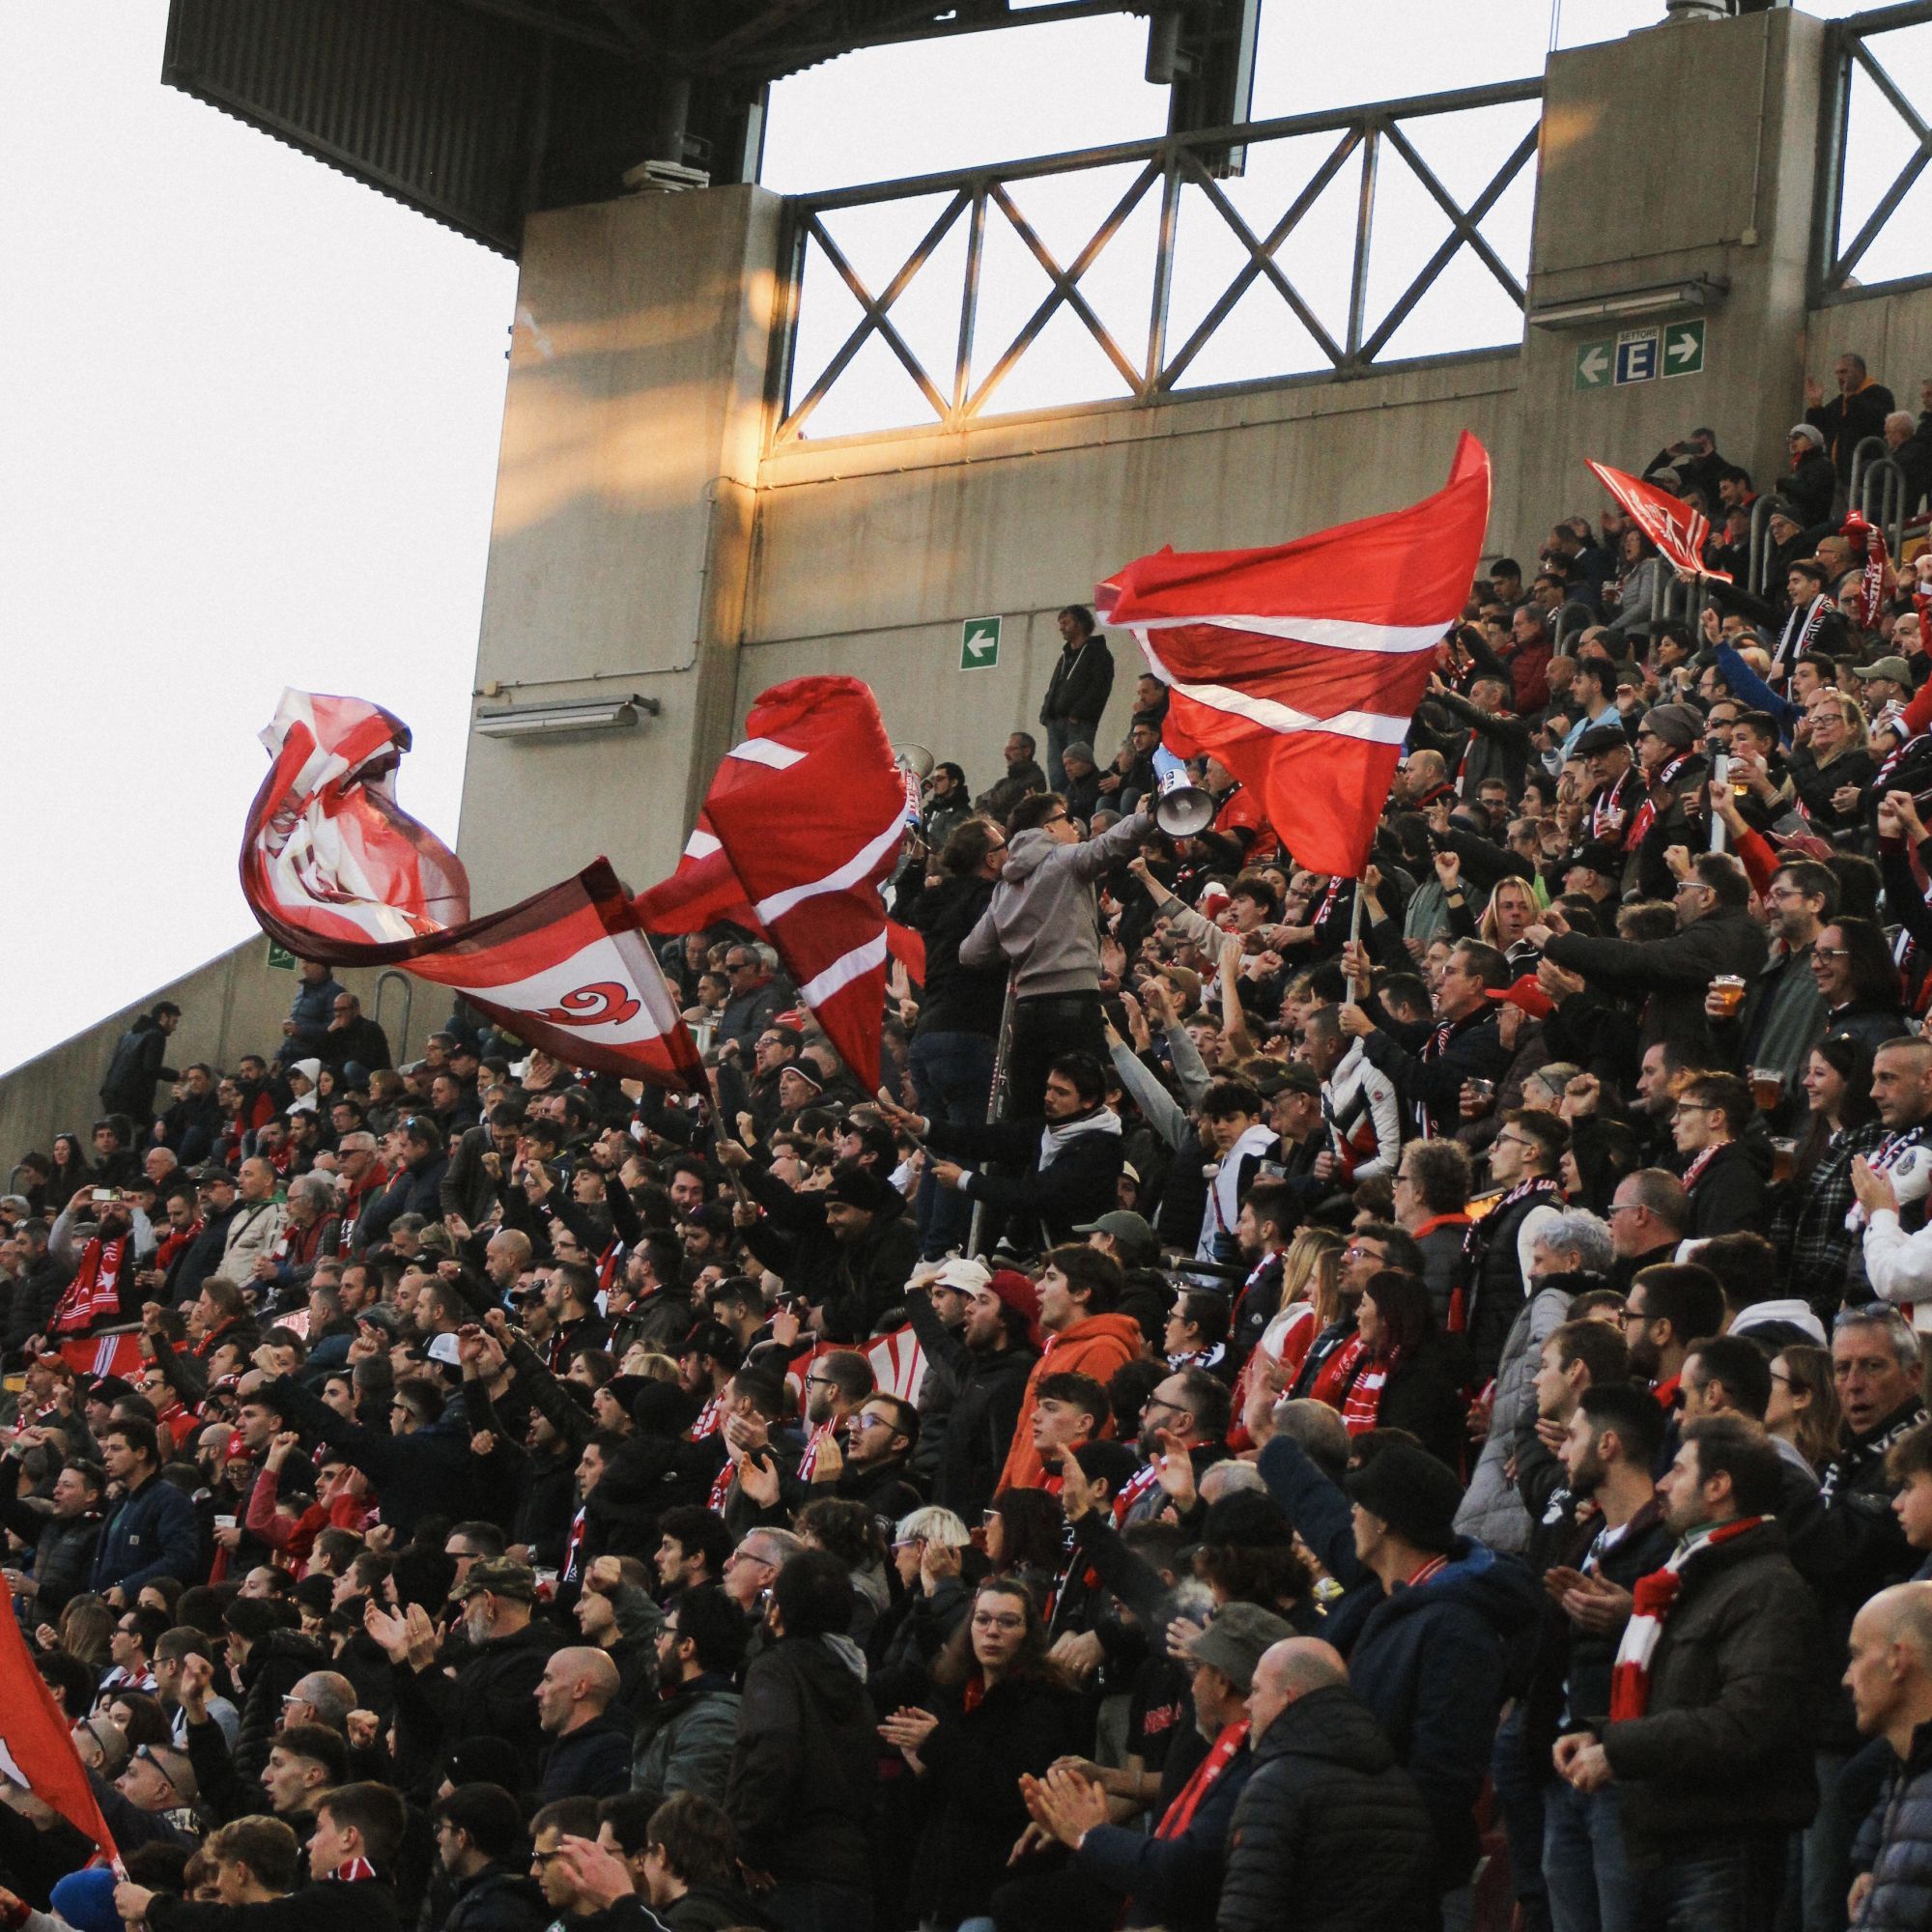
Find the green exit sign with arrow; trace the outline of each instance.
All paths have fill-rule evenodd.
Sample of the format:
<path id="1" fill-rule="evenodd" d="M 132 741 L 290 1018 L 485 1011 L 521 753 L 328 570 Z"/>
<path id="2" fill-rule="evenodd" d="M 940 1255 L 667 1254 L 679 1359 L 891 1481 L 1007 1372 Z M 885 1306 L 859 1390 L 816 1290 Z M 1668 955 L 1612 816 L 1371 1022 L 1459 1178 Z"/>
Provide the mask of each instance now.
<path id="1" fill-rule="evenodd" d="M 963 620 L 960 664 L 961 670 L 991 668 L 997 667 L 1002 625 L 1002 617 L 995 615 Z"/>
<path id="2" fill-rule="evenodd" d="M 1665 378 L 1700 373 L 1704 365 L 1706 323 L 1703 318 L 1666 325 L 1662 334 L 1662 368 Z"/>
<path id="3" fill-rule="evenodd" d="M 1576 357 L 1574 386 L 1577 392 L 1610 387 L 1614 356 L 1614 345 L 1611 341 L 1600 340 L 1578 345 Z"/>

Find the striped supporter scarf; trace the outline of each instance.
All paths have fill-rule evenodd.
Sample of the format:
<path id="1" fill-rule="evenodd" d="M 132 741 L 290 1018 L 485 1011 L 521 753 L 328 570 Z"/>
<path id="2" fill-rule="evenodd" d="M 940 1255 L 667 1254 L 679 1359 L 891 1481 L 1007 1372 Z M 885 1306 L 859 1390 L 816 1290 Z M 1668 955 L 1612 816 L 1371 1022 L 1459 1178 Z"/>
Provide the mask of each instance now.
<path id="1" fill-rule="evenodd" d="M 1611 1722 L 1643 1717 L 1647 1713 L 1652 1662 L 1665 1624 L 1682 1589 L 1684 1568 L 1699 1554 L 1761 1525 L 1767 1520 L 1753 1515 L 1721 1524 L 1706 1535 L 1680 1545 L 1662 1569 L 1635 1579 L 1633 1610 L 1614 1661 L 1609 1717 Z"/>

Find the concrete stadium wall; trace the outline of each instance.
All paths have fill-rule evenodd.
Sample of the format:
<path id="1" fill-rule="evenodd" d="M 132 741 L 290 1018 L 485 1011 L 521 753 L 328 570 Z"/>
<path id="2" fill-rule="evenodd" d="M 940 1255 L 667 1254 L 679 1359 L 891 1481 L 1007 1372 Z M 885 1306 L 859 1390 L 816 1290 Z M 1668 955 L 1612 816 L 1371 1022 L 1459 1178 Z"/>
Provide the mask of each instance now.
<path id="1" fill-rule="evenodd" d="M 1578 391 L 1577 351 L 1617 327 L 1528 327 L 1520 348 L 1341 380 L 989 421 L 970 429 L 766 445 L 782 206 L 754 187 L 642 196 L 532 217 L 523 256 L 475 686 L 479 705 L 639 695 L 663 707 L 631 734 L 471 744 L 458 838 L 481 908 L 501 907 L 607 853 L 636 889 L 671 869 L 717 761 L 759 690 L 803 671 L 849 671 L 875 688 L 891 732 L 960 760 L 977 785 L 990 781 L 1009 730 L 1033 727 L 1058 645 L 1054 612 L 1148 549 L 1261 544 L 1419 498 L 1441 484 L 1459 430 L 1481 435 L 1496 466 L 1490 547 L 1532 559 L 1554 513 L 1602 506 L 1585 454 L 1632 469 L 1700 423 L 1765 484 L 1784 468 L 1782 434 L 1840 347 L 1858 348 L 1909 406 L 1932 358 L 1932 291 L 1806 310 L 1827 33 L 1820 20 L 1787 8 L 1732 20 L 1678 22 L 1552 57 L 1547 69 L 1528 290 L 1533 308 L 1701 274 L 1730 285 L 1709 311 L 1701 374 Z M 273 1043 L 289 990 L 252 945 L 180 981 L 190 1058 Z M 116 1016 L 0 1083 L 0 1151 L 23 1148 L 92 1113 L 94 1085 L 125 1016 Z M 998 612 L 1007 620 L 997 669 L 959 670 L 960 620 Z M 1116 642 L 1117 684 L 1102 741 L 1123 732 L 1135 663 Z"/>
<path id="2" fill-rule="evenodd" d="M 601 849 L 639 888 L 671 868 L 715 763 L 760 689 L 803 671 L 850 671 L 874 687 L 895 738 L 919 740 L 988 782 L 1009 730 L 1033 726 L 1057 645 L 1053 613 L 1148 549 L 1259 544 L 1415 499 L 1441 484 L 1460 429 L 1481 435 L 1496 465 L 1491 546 L 1533 558 L 1554 514 L 1603 505 L 1584 454 L 1639 469 L 1654 451 L 1704 422 L 1762 478 L 1776 476 L 1805 372 L 1828 368 L 1830 350 L 1807 349 L 1806 280 L 1825 37 L 1821 21 L 1783 9 L 1729 21 L 1669 24 L 1553 57 L 1547 71 L 1529 288 L 1532 306 L 1696 275 L 1728 279 L 1730 294 L 1710 310 L 1703 373 L 1589 393 L 1575 387 L 1577 348 L 1617 328 L 1528 329 L 1520 348 L 1342 380 L 989 421 L 958 434 L 923 432 L 765 445 L 781 207 L 753 188 L 649 196 L 534 218 L 526 242 L 478 673 L 479 702 L 497 686 L 518 702 L 637 691 L 664 707 L 633 735 L 471 748 L 459 843 L 485 906 L 549 884 Z M 1932 298 L 1915 294 L 1819 326 L 1857 328 L 1877 368 L 1932 337 Z M 1007 619 L 997 669 L 959 669 L 960 620 L 997 613 Z M 1134 663 L 1117 648 L 1120 670 L 1102 739 L 1124 731 Z M 1681 129 L 1699 128 L 1695 171 L 1685 163 Z"/>
<path id="3" fill-rule="evenodd" d="M 46 1152 L 57 1132 L 76 1131 L 85 1136 L 100 1110 L 98 1088 L 119 1038 L 137 1016 L 164 998 L 182 1007 L 183 1018 L 171 1039 L 167 1064 L 177 1068 L 199 1060 L 227 1070 L 246 1052 L 273 1054 L 298 985 L 295 972 L 268 965 L 268 940 L 256 936 L 12 1070 L 0 1083 L 0 1159 L 9 1167 L 30 1149 Z M 393 984 L 381 1018 L 398 1060 L 417 1055 L 427 1034 L 447 1015 L 447 996 L 439 988 L 416 985 L 407 1042 L 397 1039 L 402 1007 Z M 365 1013 L 376 1014 L 376 973 L 342 972 L 336 978 L 362 1000 Z M 167 1105 L 165 1085 L 157 1087 L 157 1106 Z"/>

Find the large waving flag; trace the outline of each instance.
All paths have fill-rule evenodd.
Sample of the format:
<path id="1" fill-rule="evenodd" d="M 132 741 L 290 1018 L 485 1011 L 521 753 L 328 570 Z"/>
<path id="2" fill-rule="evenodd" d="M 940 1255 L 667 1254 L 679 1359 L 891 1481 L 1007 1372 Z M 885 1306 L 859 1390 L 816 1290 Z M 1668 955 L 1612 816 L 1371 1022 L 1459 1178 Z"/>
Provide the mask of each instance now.
<path id="1" fill-rule="evenodd" d="M 638 913 L 652 931 L 680 933 L 728 920 L 767 938 L 833 1045 L 868 1090 L 877 1086 L 889 934 L 882 890 L 897 861 L 907 830 L 907 791 L 869 688 L 856 678 L 827 675 L 791 679 L 759 695 L 746 724 L 747 736 L 721 762 L 686 853 L 673 876 L 639 897 Z"/>
<path id="2" fill-rule="evenodd" d="M 1733 581 L 1729 573 L 1710 569 L 1702 559 L 1703 547 L 1711 535 L 1710 520 L 1690 504 L 1644 481 L 1588 458 L 1587 466 L 1628 511 L 1662 555 L 1672 566 L 1726 582 Z"/>
<path id="3" fill-rule="evenodd" d="M 9 1688 L 0 1715 L 0 1775 L 27 1790 L 89 1840 L 119 1875 L 123 1869 L 119 1853 L 71 1740 L 70 1719 L 63 1714 L 30 1656 L 15 1617 L 10 1612 L 0 1616 L 0 1678 Z"/>
<path id="4" fill-rule="evenodd" d="M 242 891 L 265 932 L 302 957 L 352 967 L 394 966 L 450 988 L 519 1037 L 570 1065 L 696 1092 L 705 1088 L 703 1068 L 631 902 L 607 861 L 599 859 L 575 877 L 496 915 L 470 919 L 467 874 L 453 852 L 396 804 L 393 779 L 411 733 L 393 715 L 362 700 L 287 691 L 263 739 L 274 761 L 250 809 L 241 858 Z"/>
<path id="5" fill-rule="evenodd" d="M 1151 670 L 1171 691 L 1164 741 L 1182 757 L 1209 753 L 1261 797 L 1268 819 L 1300 865 L 1329 874 L 1359 875 L 1408 729 L 1445 632 L 1466 607 L 1488 520 L 1491 465 L 1480 441 L 1464 432 L 1445 489 L 1410 507 L 1265 549 L 1184 554 L 1166 550 L 1134 562 L 1095 589 L 1095 608 L 1102 620 L 1133 629 Z"/>

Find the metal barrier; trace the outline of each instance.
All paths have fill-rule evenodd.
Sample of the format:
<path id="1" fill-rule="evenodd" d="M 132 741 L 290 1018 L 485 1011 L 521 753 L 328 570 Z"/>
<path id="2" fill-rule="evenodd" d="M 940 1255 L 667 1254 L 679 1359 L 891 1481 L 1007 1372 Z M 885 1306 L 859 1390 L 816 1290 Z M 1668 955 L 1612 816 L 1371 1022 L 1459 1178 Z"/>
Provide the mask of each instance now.
<path id="1" fill-rule="evenodd" d="M 1588 605 L 1574 599 L 1565 603 L 1558 611 L 1554 628 L 1553 648 L 1555 655 L 1566 655 L 1565 644 L 1571 637 L 1577 636 L 1602 620 Z"/>
<path id="2" fill-rule="evenodd" d="M 407 1044 L 412 1009 L 413 981 L 410 975 L 392 968 L 379 974 L 375 989 L 372 1016 L 379 1026 L 383 1025 L 384 995 L 390 982 L 398 983 L 402 990 L 402 1017 L 399 1029 L 393 1032 L 384 1029 L 389 1041 L 393 1056 L 399 1065 L 408 1057 Z"/>
<path id="3" fill-rule="evenodd" d="M 1861 473 L 1859 489 L 1853 495 L 1853 504 L 1863 518 L 1882 531 L 1890 556 L 1897 559 L 1902 550 L 1908 483 L 1902 467 L 1889 454 L 1867 465 Z"/>
<path id="4" fill-rule="evenodd" d="M 1932 37 L 1932 0 L 1912 0 L 1842 19 L 1831 25 L 1818 174 L 1811 298 L 1814 305 L 1855 300 L 1918 285 L 1932 285 L 1932 246 L 1920 214 L 1893 221 L 1932 158 L 1932 98 L 1918 105 L 1891 71 L 1921 68 Z M 1846 157 L 1849 147 L 1874 151 L 1898 140 L 1898 121 L 1914 147 L 1886 189 L 1868 208 L 1847 200 Z"/>
<path id="5" fill-rule="evenodd" d="M 1528 249 L 1527 194 L 1507 214 L 1521 230 L 1507 261 L 1485 228 L 1537 150 L 1539 113 L 1465 206 L 1418 151 L 1415 123 L 1541 101 L 1536 78 L 804 197 L 787 202 L 772 411 L 774 445 L 796 440 L 840 386 L 903 397 L 865 429 L 966 428 L 999 396 L 1006 409 L 1157 402 L 1177 389 L 1283 381 L 1293 374 L 1360 375 L 1383 360 L 1447 360 L 1405 354 L 1396 338 L 1433 290 L 1444 295 L 1427 315 L 1438 327 L 1477 327 L 1483 294 L 1501 292 L 1513 320 L 1497 348 L 1520 344 Z M 1413 273 L 1372 289 L 1371 249 L 1378 191 L 1405 199 L 1446 231 Z M 1309 358 L 1306 365 L 1220 380 L 1203 355 L 1251 296 L 1261 303 L 1260 337 Z M 1049 354 L 1080 358 L 1085 390 L 1014 399 L 1013 372 L 1057 324 Z M 1210 161 L 1233 143 L 1247 150 L 1247 179 L 1216 180 Z M 1224 270 L 1207 259 L 1218 253 L 1234 260 L 1232 277 L 1204 311 L 1192 298 Z M 1464 120 L 1443 145 L 1464 169 L 1477 137 Z M 854 238 L 880 243 L 870 282 L 853 265 Z M 1421 217 L 1409 212 L 1388 244 L 1402 249 Z M 897 217 L 873 216 L 869 237 L 862 211 L 894 207 Z M 1127 287 L 1117 301 L 1096 293 L 1108 280 Z M 1238 329 L 1256 327 L 1258 311 L 1246 308 Z M 1340 231 L 1351 219 L 1352 251 Z"/>
<path id="6" fill-rule="evenodd" d="M 1750 512 L 1747 590 L 1761 598 L 1765 597 L 1773 551 L 1769 536 L 1772 495 L 1767 489 L 1753 499 Z"/>

